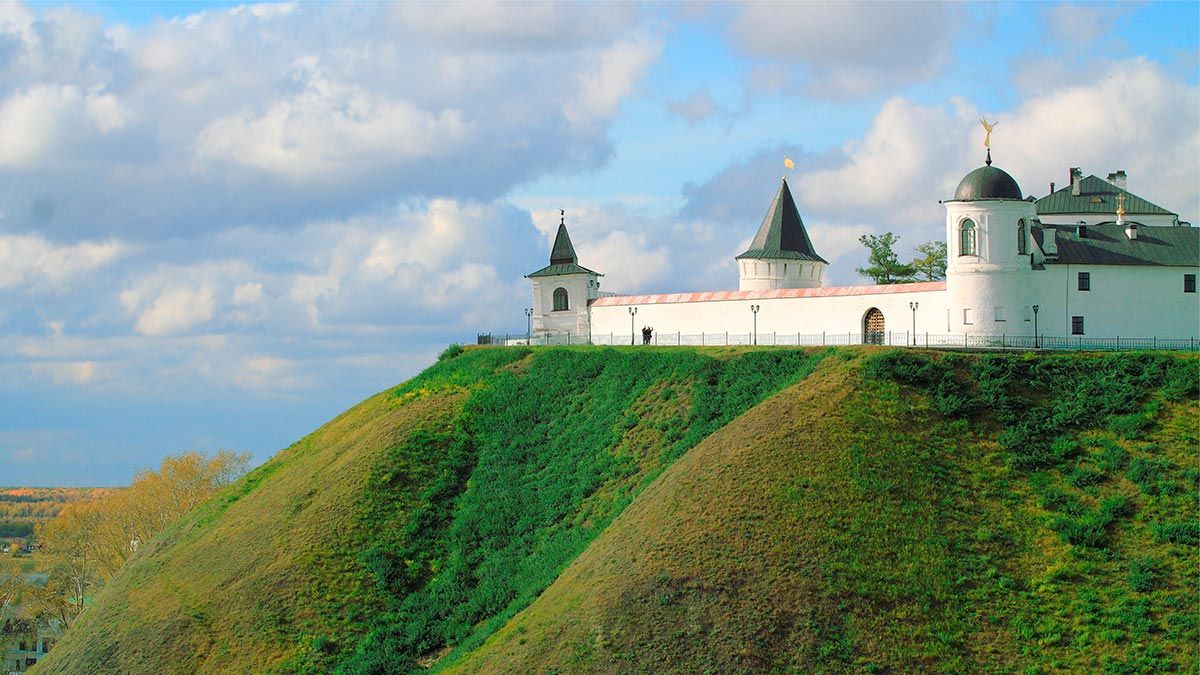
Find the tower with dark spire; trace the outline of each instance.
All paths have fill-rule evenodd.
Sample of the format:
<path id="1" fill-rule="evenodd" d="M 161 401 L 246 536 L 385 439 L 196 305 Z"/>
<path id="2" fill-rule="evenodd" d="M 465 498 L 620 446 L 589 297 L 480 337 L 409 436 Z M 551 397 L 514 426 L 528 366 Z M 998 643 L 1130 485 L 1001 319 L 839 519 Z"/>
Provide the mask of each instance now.
<path id="1" fill-rule="evenodd" d="M 808 235 L 785 178 L 780 187 L 748 249 L 736 257 L 739 273 L 739 290 L 771 290 L 785 288 L 808 288 L 822 286 L 824 271 L 828 263 L 816 251 Z"/>
<path id="2" fill-rule="evenodd" d="M 550 253 L 549 265 L 527 275 L 532 284 L 533 301 L 532 330 L 535 335 L 548 333 L 559 334 L 568 333 L 582 335 L 590 334 L 589 303 L 599 297 L 599 278 L 602 274 L 579 265 L 578 257 L 565 224 L 565 211 L 560 211 L 560 221 Z"/>

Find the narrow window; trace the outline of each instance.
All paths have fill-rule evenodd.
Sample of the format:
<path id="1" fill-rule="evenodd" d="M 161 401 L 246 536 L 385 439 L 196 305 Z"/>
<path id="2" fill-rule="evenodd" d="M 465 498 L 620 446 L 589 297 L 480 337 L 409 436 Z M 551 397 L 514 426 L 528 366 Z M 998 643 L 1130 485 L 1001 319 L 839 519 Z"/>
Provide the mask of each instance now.
<path id="1" fill-rule="evenodd" d="M 966 325 L 971 325 L 973 322 L 973 314 L 972 309 L 968 308 L 964 308 L 963 313 L 963 323 Z"/>
<path id="2" fill-rule="evenodd" d="M 785 261 L 785 263 L 783 263 L 783 273 L 786 278 L 788 270 L 788 265 Z"/>
<path id="3" fill-rule="evenodd" d="M 1090 291 L 1090 272 L 1078 272 L 1077 286 L 1079 291 Z"/>
<path id="4" fill-rule="evenodd" d="M 1017 249 L 1019 255 L 1027 255 L 1027 242 L 1026 223 L 1022 218 L 1018 223 L 1017 234 Z"/>
<path id="5" fill-rule="evenodd" d="M 1001 306 L 995 306 L 994 311 L 994 320 L 997 322 L 1006 322 L 1006 317 L 1005 308 Z"/>
<path id="6" fill-rule="evenodd" d="M 1084 316 L 1072 316 L 1072 335 L 1084 335 Z"/>
<path id="7" fill-rule="evenodd" d="M 569 309 L 568 298 L 568 294 L 566 288 L 559 287 L 553 291 L 553 311 L 566 311 Z"/>
<path id="8" fill-rule="evenodd" d="M 1184 293 L 1196 293 L 1196 281 L 1197 277 L 1196 274 L 1184 274 Z"/>
<path id="9" fill-rule="evenodd" d="M 976 224 L 970 219 L 965 219 L 960 226 L 960 255 L 976 255 Z"/>

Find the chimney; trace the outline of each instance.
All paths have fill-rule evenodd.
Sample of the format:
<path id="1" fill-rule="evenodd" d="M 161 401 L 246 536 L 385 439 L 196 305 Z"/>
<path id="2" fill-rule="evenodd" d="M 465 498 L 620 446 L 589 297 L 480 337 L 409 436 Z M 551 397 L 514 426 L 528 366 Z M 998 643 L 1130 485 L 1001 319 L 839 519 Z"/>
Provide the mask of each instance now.
<path id="1" fill-rule="evenodd" d="M 1116 187 L 1121 190 L 1125 190 L 1127 183 L 1127 173 L 1123 170 L 1119 170 L 1108 174 L 1107 181 Z"/>
<path id="2" fill-rule="evenodd" d="M 1055 184 L 1052 180 L 1049 184 L 1049 194 L 1053 194 L 1055 191 Z"/>
<path id="3" fill-rule="evenodd" d="M 1072 193 L 1072 196 L 1080 196 L 1081 192 L 1081 186 L 1082 174 L 1081 169 L 1077 167 L 1070 168 L 1070 177 Z"/>
<path id="4" fill-rule="evenodd" d="M 1042 249 L 1047 258 L 1058 258 L 1056 240 L 1056 236 L 1057 228 L 1047 226 L 1043 228 L 1043 236 Z"/>
<path id="5" fill-rule="evenodd" d="M 1137 224 L 1131 221 L 1126 223 L 1125 232 L 1127 236 L 1130 240 L 1136 240 L 1138 237 L 1138 231 Z"/>
<path id="6" fill-rule="evenodd" d="M 1077 223 L 1076 232 L 1078 238 L 1082 239 L 1086 239 L 1088 232 L 1087 225 L 1086 221 L 1082 220 Z"/>

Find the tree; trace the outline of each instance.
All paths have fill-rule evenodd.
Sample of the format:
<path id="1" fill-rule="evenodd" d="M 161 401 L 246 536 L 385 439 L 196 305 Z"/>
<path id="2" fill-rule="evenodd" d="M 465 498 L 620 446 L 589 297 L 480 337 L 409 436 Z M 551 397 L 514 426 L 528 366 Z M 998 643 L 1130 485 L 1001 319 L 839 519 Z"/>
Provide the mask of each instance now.
<path id="1" fill-rule="evenodd" d="M 38 527 L 36 537 L 46 558 L 49 577 L 46 587 L 49 598 L 43 603 L 47 612 L 69 623 L 83 610 L 85 599 L 111 578 L 137 549 L 214 493 L 245 472 L 250 455 L 222 451 L 210 456 L 194 451 L 166 457 L 157 472 L 150 469 L 138 471 L 130 487 L 101 494 L 95 498 L 67 504 L 54 519 Z"/>
<path id="2" fill-rule="evenodd" d="M 947 245 L 945 241 L 937 240 L 931 240 L 915 247 L 915 252 L 919 255 L 910 264 L 926 281 L 936 281 L 945 279 L 947 264 Z"/>
<path id="3" fill-rule="evenodd" d="M 912 265 L 900 263 L 893 247 L 899 239 L 893 233 L 888 232 L 881 235 L 864 235 L 859 238 L 860 242 L 869 249 L 868 266 L 864 268 L 860 267 L 856 271 L 861 275 L 871 278 L 876 284 L 891 284 L 911 282 L 917 271 Z"/>

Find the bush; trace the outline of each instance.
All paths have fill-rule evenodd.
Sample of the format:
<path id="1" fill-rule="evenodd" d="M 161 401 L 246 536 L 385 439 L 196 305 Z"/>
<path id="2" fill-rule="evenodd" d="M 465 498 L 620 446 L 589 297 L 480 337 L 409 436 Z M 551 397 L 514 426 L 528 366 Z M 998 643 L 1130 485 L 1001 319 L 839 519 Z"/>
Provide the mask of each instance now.
<path id="1" fill-rule="evenodd" d="M 1113 472 L 1121 470 L 1125 465 L 1128 459 L 1128 455 L 1127 451 L 1115 442 L 1110 440 L 1101 440 L 1102 450 L 1097 460 L 1097 464 L 1100 469 L 1109 472 Z"/>
<path id="2" fill-rule="evenodd" d="M 1148 495 L 1173 494 L 1179 490 L 1180 485 L 1169 477 L 1173 467 L 1168 461 L 1143 458 L 1139 457 L 1132 460 L 1126 473 L 1127 478 L 1138 485 L 1142 492 Z"/>
<path id="3" fill-rule="evenodd" d="M 1132 590 L 1141 593 L 1146 593 L 1153 589 L 1158 575 L 1158 563 L 1155 559 L 1147 557 L 1133 558 L 1129 564 L 1128 581 Z"/>
<path id="4" fill-rule="evenodd" d="M 445 348 L 439 355 L 437 360 L 440 362 L 452 359 L 462 354 L 465 350 L 464 345 L 457 343 L 452 343 Z"/>
<path id="5" fill-rule="evenodd" d="M 1109 431 L 1121 438 L 1128 439 L 1135 439 L 1139 437 L 1144 429 L 1150 424 L 1150 420 L 1145 416 L 1141 414 L 1130 414 L 1126 415 L 1120 415 L 1110 418 L 1107 427 Z"/>
<path id="6" fill-rule="evenodd" d="M 1168 523 L 1157 523 L 1152 525 L 1152 531 L 1156 542 L 1182 544 L 1193 546 L 1200 545 L 1200 522 L 1190 521 L 1191 522 Z"/>
<path id="7" fill-rule="evenodd" d="M 1067 477 L 1067 482 L 1075 487 L 1082 488 L 1103 482 L 1108 477 L 1103 472 L 1083 467 L 1076 467 Z"/>
<path id="8" fill-rule="evenodd" d="M 1086 511 L 1077 516 L 1058 515 L 1050 525 L 1064 541 L 1072 545 L 1100 548 L 1106 545 L 1108 528 L 1117 519 L 1126 514 L 1128 507 L 1128 501 L 1122 496 L 1114 496 L 1102 500 L 1098 509 L 1094 511 Z"/>

